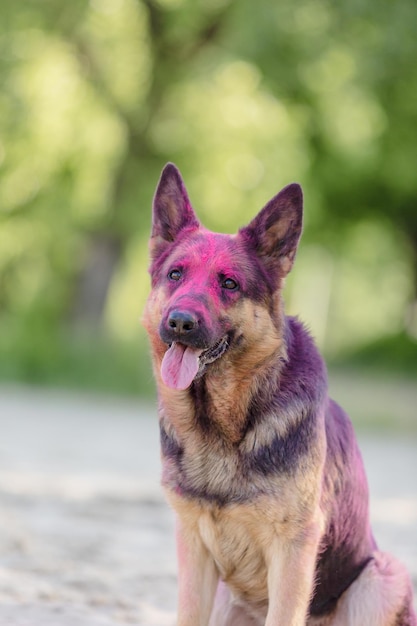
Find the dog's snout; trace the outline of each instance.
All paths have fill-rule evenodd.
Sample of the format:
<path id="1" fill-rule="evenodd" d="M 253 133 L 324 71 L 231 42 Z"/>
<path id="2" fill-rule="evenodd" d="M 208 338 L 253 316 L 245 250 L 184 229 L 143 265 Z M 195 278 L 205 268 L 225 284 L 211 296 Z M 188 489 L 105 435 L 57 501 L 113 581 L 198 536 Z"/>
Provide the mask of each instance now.
<path id="1" fill-rule="evenodd" d="M 185 335 L 195 330 L 198 326 L 198 321 L 196 317 L 189 312 L 179 311 L 176 310 L 171 312 L 167 321 L 168 326 L 171 331 L 178 335 Z"/>

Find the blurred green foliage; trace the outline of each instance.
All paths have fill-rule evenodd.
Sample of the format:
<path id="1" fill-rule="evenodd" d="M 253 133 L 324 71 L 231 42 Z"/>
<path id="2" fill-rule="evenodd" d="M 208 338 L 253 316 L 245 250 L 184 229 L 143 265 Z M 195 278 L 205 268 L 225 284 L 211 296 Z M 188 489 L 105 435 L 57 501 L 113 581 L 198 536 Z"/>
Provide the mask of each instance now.
<path id="1" fill-rule="evenodd" d="M 307 0 L 260 1 L 255 5 L 248 0 L 32 0 L 26 3 L 2 0 L 0 16 L 0 378 L 145 392 L 153 384 L 139 320 L 149 286 L 146 271 L 151 199 L 160 171 L 166 160 L 174 161 L 181 169 L 197 212 L 209 228 L 231 232 L 250 219 L 281 186 L 296 179 L 304 185 L 306 212 L 305 232 L 294 274 L 289 279 L 286 294 L 288 310 L 306 320 L 326 353 L 337 360 L 372 343 L 385 346 L 388 364 L 396 364 L 390 345 L 403 346 L 409 363 L 417 362 L 415 338 L 417 334 L 417 186 L 416 165 L 417 143 L 417 5 L 414 0 L 353 0 L 348 3 Z M 401 342 L 383 341 L 399 334 Z"/>

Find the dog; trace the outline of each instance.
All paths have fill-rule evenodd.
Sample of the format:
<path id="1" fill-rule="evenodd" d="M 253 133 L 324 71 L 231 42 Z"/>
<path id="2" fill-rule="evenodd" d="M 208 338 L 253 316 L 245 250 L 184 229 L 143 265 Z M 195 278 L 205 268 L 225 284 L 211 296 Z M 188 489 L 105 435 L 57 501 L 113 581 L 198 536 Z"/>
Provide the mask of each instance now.
<path id="1" fill-rule="evenodd" d="M 154 197 L 150 253 L 151 292 L 145 308 L 144 323 L 150 339 L 153 367 L 158 391 L 163 488 L 176 514 L 176 535 L 178 559 L 178 626 L 416 626 L 411 580 L 402 563 L 378 549 L 370 527 L 367 480 L 351 423 L 344 411 L 328 397 L 325 365 L 312 339 L 298 319 L 285 316 L 282 295 L 284 281 L 293 264 L 302 229 L 303 200 L 301 186 L 292 183 L 277 194 L 249 224 L 233 235 L 213 233 L 202 227 L 194 212 L 180 173 L 172 163 L 165 166 Z"/>

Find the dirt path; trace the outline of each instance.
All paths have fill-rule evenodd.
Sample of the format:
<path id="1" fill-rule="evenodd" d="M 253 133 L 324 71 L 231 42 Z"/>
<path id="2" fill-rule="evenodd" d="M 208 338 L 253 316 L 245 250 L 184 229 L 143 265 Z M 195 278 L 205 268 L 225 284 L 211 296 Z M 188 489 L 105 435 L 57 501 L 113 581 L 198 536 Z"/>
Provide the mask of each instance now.
<path id="1" fill-rule="evenodd" d="M 159 460 L 157 427 L 154 408 L 143 404 L 16 388 L 0 389 L 0 626 L 114 626 L 121 625 L 162 626 L 174 624 L 175 594 L 175 562 L 172 515 L 165 505 L 159 487 Z M 361 444 L 370 480 L 374 529 L 381 547 L 394 552 L 406 562 L 417 584 L 417 438 L 369 436 L 361 436 Z"/>

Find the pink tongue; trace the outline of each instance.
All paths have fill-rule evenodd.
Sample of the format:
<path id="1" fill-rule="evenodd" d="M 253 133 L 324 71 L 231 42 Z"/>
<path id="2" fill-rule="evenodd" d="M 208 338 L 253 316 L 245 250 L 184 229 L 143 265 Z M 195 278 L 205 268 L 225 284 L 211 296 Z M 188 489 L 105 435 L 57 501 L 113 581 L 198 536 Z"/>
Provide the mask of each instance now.
<path id="1" fill-rule="evenodd" d="M 182 344 L 174 342 L 166 352 L 163 359 L 161 367 L 161 373 L 162 379 L 167 386 L 179 390 L 185 390 L 190 386 L 198 371 L 199 367 L 199 356 L 202 351 L 193 349 Z"/>

